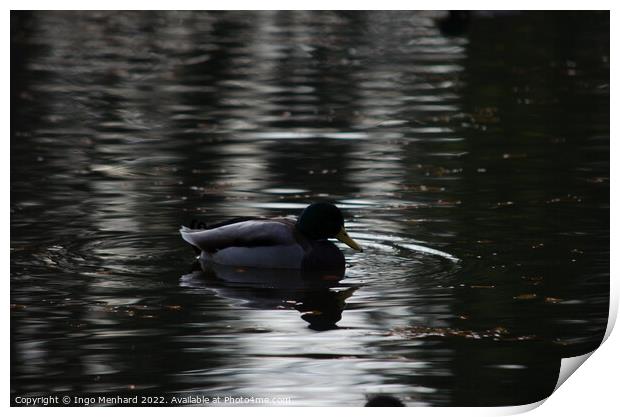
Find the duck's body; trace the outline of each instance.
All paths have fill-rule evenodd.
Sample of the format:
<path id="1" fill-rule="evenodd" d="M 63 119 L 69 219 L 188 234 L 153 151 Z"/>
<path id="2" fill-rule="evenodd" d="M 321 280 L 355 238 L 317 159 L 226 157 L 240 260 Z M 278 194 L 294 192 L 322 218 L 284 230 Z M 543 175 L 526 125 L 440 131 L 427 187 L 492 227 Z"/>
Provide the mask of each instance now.
<path id="1" fill-rule="evenodd" d="M 181 232 L 183 239 L 201 250 L 201 261 L 231 266 L 288 269 L 315 269 L 322 266 L 329 268 L 338 268 L 344 265 L 344 257 L 341 251 L 332 243 L 326 240 L 311 240 L 296 230 L 295 222 L 288 219 L 257 219 L 231 223 L 226 225 L 206 230 L 193 230 L 182 227 Z"/>
<path id="2" fill-rule="evenodd" d="M 320 203 L 309 206 L 302 214 L 296 222 L 286 218 L 268 219 L 245 219 L 234 220 L 202 230 L 183 227 L 180 231 L 184 240 L 201 250 L 201 261 L 224 265 L 246 267 L 311 270 L 330 269 L 344 269 L 344 256 L 337 246 L 327 240 L 328 237 L 336 237 L 357 250 L 362 250 L 344 231 L 342 216 L 337 208 L 330 204 Z"/>

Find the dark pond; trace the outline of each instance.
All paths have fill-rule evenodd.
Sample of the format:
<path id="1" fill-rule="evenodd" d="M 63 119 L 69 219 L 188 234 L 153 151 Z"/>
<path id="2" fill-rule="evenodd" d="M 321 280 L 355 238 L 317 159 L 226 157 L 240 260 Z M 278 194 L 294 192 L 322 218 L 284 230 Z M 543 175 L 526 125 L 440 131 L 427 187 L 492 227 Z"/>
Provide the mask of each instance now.
<path id="1" fill-rule="evenodd" d="M 476 13 L 466 18 L 441 21 L 446 13 L 386 12 L 237 12 L 195 13 L 38 12 L 11 14 L 11 394 L 122 392 L 292 398 L 290 405 L 363 405 L 370 394 L 394 394 L 408 405 L 516 405 L 543 399 L 555 386 L 561 357 L 586 353 L 600 344 L 607 324 L 609 283 L 609 13 Z M 213 222 L 236 216 L 297 215 L 310 201 L 335 201 L 345 212 L 349 233 L 367 249 L 358 254 L 342 246 L 348 266 L 344 280 L 327 287 L 276 284 L 252 273 L 248 283 L 228 283 L 225 274 L 193 271 L 194 252 L 178 236 L 178 226 L 195 220 Z"/>

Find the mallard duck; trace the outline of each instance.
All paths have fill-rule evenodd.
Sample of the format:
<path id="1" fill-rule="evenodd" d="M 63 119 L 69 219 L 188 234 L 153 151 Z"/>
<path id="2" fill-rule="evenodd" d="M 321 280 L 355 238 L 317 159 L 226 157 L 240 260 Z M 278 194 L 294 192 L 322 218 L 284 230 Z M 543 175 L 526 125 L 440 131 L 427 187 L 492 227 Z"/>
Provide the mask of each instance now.
<path id="1" fill-rule="evenodd" d="M 314 203 L 305 208 L 296 221 L 284 218 L 267 219 L 255 218 L 235 219 L 209 226 L 205 230 L 182 227 L 180 232 L 183 239 L 201 251 L 200 258 L 202 262 L 243 267 L 313 270 L 344 269 L 344 256 L 337 246 L 326 239 L 335 238 L 357 251 L 362 251 L 361 247 L 349 236 L 344 227 L 344 219 L 342 213 L 335 205 L 327 203 Z"/>

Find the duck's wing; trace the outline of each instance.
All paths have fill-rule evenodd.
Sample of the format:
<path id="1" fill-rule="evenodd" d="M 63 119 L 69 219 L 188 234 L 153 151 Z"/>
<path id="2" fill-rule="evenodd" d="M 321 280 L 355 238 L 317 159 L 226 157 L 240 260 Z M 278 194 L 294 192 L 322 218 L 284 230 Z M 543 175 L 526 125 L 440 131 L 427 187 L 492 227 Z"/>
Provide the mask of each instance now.
<path id="1" fill-rule="evenodd" d="M 296 243 L 294 235 L 294 225 L 292 222 L 272 220 L 251 220 L 238 222 L 207 230 L 194 230 L 183 226 L 180 230 L 181 235 L 184 240 L 203 251 L 212 252 L 232 247 L 248 247 L 265 246 L 288 245 Z"/>
<path id="2" fill-rule="evenodd" d="M 192 221 L 189 227 L 190 229 L 194 229 L 207 230 L 214 229 L 223 226 L 246 221 L 253 220 L 264 220 L 263 218 L 257 217 L 251 217 L 248 216 L 244 217 L 240 217 L 229 219 L 225 221 L 220 222 L 211 224 L 206 224 L 202 222 L 195 220 Z"/>

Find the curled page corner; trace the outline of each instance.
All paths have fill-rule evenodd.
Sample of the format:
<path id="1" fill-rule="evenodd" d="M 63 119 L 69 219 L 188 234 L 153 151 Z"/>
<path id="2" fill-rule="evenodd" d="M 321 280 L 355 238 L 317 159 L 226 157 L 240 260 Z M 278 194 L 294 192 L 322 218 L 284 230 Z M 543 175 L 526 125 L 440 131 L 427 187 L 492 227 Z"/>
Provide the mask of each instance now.
<path id="1" fill-rule="evenodd" d="M 566 358 L 562 358 L 561 363 L 558 380 L 554 389 L 554 393 L 585 361 L 595 352 L 591 350 L 591 352 L 578 356 Z"/>
<path id="2" fill-rule="evenodd" d="M 609 313 L 606 330 L 603 340 L 601 344 L 605 342 L 608 338 L 612 331 L 615 325 L 616 318 L 618 313 L 619 297 L 618 291 L 614 291 L 614 285 L 612 281 L 610 281 L 610 288 L 609 309 Z"/>
<path id="3" fill-rule="evenodd" d="M 545 402 L 548 398 L 548 397 L 538 401 L 527 404 L 515 406 L 501 407 L 499 411 L 498 415 L 511 415 L 522 414 L 533 410 L 537 408 Z"/>
<path id="4" fill-rule="evenodd" d="M 591 356 L 594 351 L 576 357 L 562 358 L 557 382 L 552 394 Z M 499 407 L 498 410 L 498 415 L 513 415 L 525 413 L 534 410 L 543 404 L 551 396 L 548 396 L 536 402 L 517 406 Z"/>
<path id="5" fill-rule="evenodd" d="M 554 392 L 579 368 L 596 350 L 596 349 L 588 353 L 578 356 L 566 358 L 562 359 L 557 383 L 553 392 Z M 601 344 L 605 343 L 614 328 L 618 309 L 618 296 L 612 291 L 610 291 L 610 295 L 609 314 L 607 324 L 606 331 Z"/>
<path id="6" fill-rule="evenodd" d="M 598 348 L 583 355 L 572 357 L 562 358 L 557 382 L 555 387 L 553 393 L 597 350 Z M 618 309 L 618 296 L 612 291 L 610 291 L 610 300 L 609 315 L 605 334 L 601 343 L 601 346 L 608 339 L 615 325 Z M 535 409 L 544 403 L 550 397 L 547 397 L 539 401 L 533 403 L 516 406 L 501 407 L 497 410 L 499 415 L 512 415 L 524 413 Z"/>

